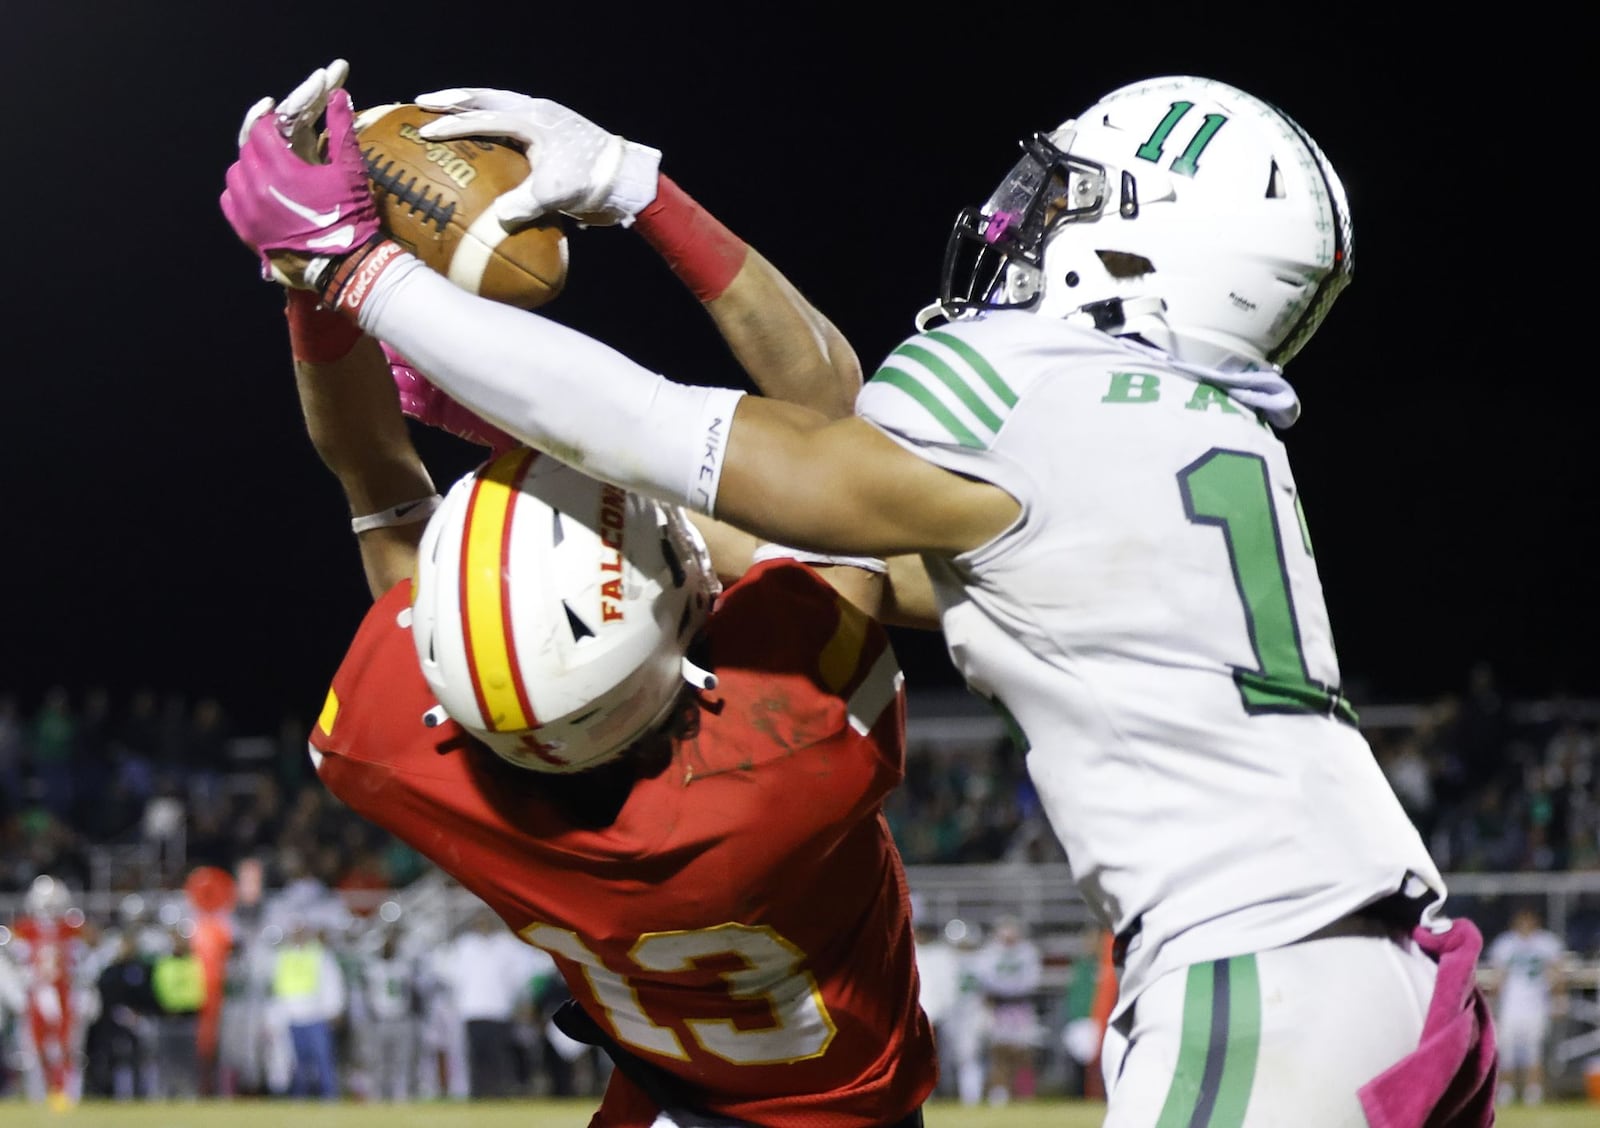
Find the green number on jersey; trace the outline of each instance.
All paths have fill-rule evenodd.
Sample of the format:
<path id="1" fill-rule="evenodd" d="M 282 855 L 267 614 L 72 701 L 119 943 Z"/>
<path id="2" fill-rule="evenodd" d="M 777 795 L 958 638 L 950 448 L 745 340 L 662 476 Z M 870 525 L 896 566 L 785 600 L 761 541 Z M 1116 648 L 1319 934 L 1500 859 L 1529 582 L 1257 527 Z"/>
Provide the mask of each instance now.
<path id="1" fill-rule="evenodd" d="M 1356 712 L 1338 691 L 1313 680 L 1306 665 L 1276 512 L 1272 504 L 1272 488 L 1265 460 L 1257 454 L 1214 448 L 1177 474 L 1189 522 L 1222 529 L 1256 660 L 1256 669 L 1234 668 L 1234 678 L 1248 713 L 1295 712 L 1330 714 L 1354 725 Z"/>

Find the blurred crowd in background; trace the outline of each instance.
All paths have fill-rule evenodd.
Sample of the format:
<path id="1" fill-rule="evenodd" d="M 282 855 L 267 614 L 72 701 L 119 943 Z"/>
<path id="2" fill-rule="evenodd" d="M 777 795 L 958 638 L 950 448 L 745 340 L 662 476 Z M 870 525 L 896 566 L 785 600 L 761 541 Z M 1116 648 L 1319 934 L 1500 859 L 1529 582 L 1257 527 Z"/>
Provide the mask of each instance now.
<path id="1" fill-rule="evenodd" d="M 48 1085 L 23 998 L 31 958 L 22 920 L 40 874 L 74 894 L 49 912 L 71 965 L 62 989 L 79 1094 L 137 1098 L 237 1094 L 389 1099 L 598 1094 L 611 1068 L 602 1055 L 563 1036 L 549 1017 L 568 996 L 547 955 L 522 943 L 410 848 L 347 811 L 318 783 L 306 754 L 307 720 L 286 714 L 275 732 L 240 731 L 219 699 L 144 691 L 119 700 L 103 689 L 61 687 L 32 702 L 0 692 L 0 1095 L 39 1095 Z M 1429 702 L 1366 709 L 1362 725 L 1391 783 L 1446 874 L 1600 871 L 1600 720 L 1593 700 L 1507 701 L 1482 663 L 1459 690 Z M 1024 1099 L 1036 1090 L 1096 1095 L 1097 1010 L 1110 1004 L 1106 941 L 1094 929 L 1033 935 L 1023 922 L 938 919 L 918 919 L 925 1007 L 945 1029 L 943 1094 L 972 1102 Z M 964 741 L 944 737 L 912 744 L 905 780 L 885 809 L 908 866 L 1063 861 L 1017 753 L 1001 736 Z M 197 873 L 226 875 L 227 905 L 204 907 L 186 893 Z M 1588 912 L 1562 938 L 1577 958 L 1594 958 L 1600 930 Z M 395 891 L 438 888 L 450 911 L 420 912 Z M 203 968 L 206 943 L 225 932 L 214 968 Z"/>
<path id="2" fill-rule="evenodd" d="M 149 875 L 127 867 L 106 876 L 91 872 L 95 846 L 147 844 L 181 850 L 184 863 L 233 869 L 245 858 L 261 859 L 270 884 L 282 884 L 306 870 L 333 888 L 392 888 L 409 884 L 426 866 L 411 850 L 342 808 L 315 780 L 305 751 L 309 722 L 287 714 L 276 733 L 240 733 L 219 700 L 145 691 L 119 702 L 104 690 L 55 687 L 33 704 L 0 692 L 0 893 L 21 891 L 36 873 L 51 872 L 81 890 L 103 878 L 139 889 Z M 1400 711 L 1401 719 L 1364 724 L 1366 735 L 1402 801 L 1445 872 L 1565 871 L 1600 868 L 1600 722 L 1577 702 L 1516 703 L 1500 696 L 1491 667 L 1479 664 L 1462 690 Z M 1062 858 L 1015 750 L 1000 740 L 911 751 L 904 785 L 889 800 L 887 815 L 908 865 Z"/>

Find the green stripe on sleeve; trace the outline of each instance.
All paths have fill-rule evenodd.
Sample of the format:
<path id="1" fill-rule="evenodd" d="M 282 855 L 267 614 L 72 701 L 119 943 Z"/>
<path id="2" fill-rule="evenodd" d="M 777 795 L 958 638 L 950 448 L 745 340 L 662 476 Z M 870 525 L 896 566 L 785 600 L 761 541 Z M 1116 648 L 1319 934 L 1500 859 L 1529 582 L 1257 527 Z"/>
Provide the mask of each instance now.
<path id="1" fill-rule="evenodd" d="M 1230 1004 L 1225 1061 L 1209 1126 L 1213 1128 L 1240 1128 L 1246 1115 L 1259 1053 L 1261 1026 L 1261 1000 L 1257 963 L 1254 954 L 1229 959 Z"/>
<path id="2" fill-rule="evenodd" d="M 941 343 L 962 357 L 1008 408 L 1017 403 L 1017 396 L 992 365 L 978 352 L 960 338 L 947 332 L 929 331 L 926 336 Z"/>
<path id="3" fill-rule="evenodd" d="M 927 349 L 909 343 L 898 348 L 893 355 L 910 359 L 918 363 L 930 372 L 958 397 L 977 419 L 992 431 L 998 432 L 1002 421 L 983 401 L 963 377 L 944 360 Z"/>
<path id="4" fill-rule="evenodd" d="M 937 397 L 912 376 L 900 370 L 885 366 L 879 369 L 873 379 L 903 390 L 932 415 L 962 446 L 981 449 L 983 444 Z"/>
<path id="5" fill-rule="evenodd" d="M 1214 966 L 1211 962 L 1191 966 L 1188 970 L 1182 1021 L 1181 1043 L 1173 1077 L 1156 1128 L 1187 1128 L 1200 1096 L 1211 1031 Z"/>

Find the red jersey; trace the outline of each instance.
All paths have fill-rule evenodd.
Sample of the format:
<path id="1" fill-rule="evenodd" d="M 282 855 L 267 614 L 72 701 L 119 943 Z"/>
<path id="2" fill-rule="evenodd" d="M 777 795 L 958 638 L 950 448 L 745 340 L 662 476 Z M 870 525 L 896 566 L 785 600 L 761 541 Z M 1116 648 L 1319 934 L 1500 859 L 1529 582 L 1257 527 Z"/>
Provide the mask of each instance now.
<path id="1" fill-rule="evenodd" d="M 16 920 L 13 931 L 25 956 L 28 983 L 34 986 L 55 986 L 63 989 L 69 987 L 83 942 L 83 928 L 80 915 L 77 921 L 56 917 L 41 917 L 27 916 Z"/>
<path id="2" fill-rule="evenodd" d="M 599 829 L 577 825 L 542 793 L 551 778 L 513 768 L 451 724 L 425 728 L 422 714 L 437 705 L 421 674 L 409 630 L 410 583 L 399 584 L 372 607 L 337 675 L 312 737 L 322 780 L 344 803 L 414 846 L 492 907 L 521 937 L 553 954 L 574 997 L 624 1048 L 674 1077 L 687 1106 L 775 1128 L 842 1128 L 892 1123 L 921 1106 L 938 1072 L 930 1027 L 920 1010 L 906 882 L 880 803 L 903 774 L 905 707 L 902 680 L 885 632 L 802 564 L 779 559 L 759 565 L 721 596 L 705 628 L 717 689 L 700 694 L 699 732 L 677 742 L 665 772 L 636 781 L 613 823 Z M 617 1070 L 594 1125 L 649 1126 L 656 1107 Z"/>

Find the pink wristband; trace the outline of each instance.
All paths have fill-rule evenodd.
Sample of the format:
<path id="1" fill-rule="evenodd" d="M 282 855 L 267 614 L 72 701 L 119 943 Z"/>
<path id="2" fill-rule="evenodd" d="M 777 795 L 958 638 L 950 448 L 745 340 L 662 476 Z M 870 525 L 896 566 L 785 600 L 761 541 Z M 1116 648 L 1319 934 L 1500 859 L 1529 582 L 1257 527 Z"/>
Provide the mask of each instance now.
<path id="1" fill-rule="evenodd" d="M 678 278 L 703 302 L 711 302 L 723 293 L 742 267 L 749 246 L 665 175 L 660 175 L 656 199 L 640 213 L 634 227 L 662 257 Z"/>
<path id="2" fill-rule="evenodd" d="M 334 363 L 348 354 L 363 334 L 358 327 L 320 303 L 317 295 L 307 290 L 292 289 L 287 292 L 285 312 L 288 325 L 292 356 L 295 361 L 316 364 Z"/>

